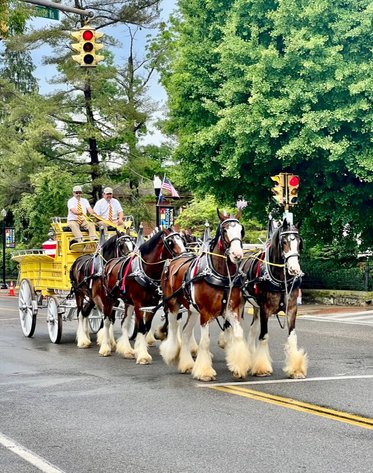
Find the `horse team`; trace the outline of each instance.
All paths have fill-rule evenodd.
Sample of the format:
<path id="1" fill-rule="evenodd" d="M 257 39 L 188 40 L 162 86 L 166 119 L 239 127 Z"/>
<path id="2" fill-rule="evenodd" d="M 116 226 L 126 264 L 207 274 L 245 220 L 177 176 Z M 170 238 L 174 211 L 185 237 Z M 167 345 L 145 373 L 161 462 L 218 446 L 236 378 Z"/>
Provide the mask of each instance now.
<path id="1" fill-rule="evenodd" d="M 304 378 L 307 373 L 307 356 L 298 345 L 295 325 L 297 310 L 297 297 L 302 275 L 299 260 L 302 242 L 297 228 L 285 219 L 278 228 L 270 227 L 268 240 L 262 252 L 245 257 L 242 242 L 244 230 L 239 220 L 240 212 L 235 216 L 224 215 L 218 210 L 219 224 L 214 237 L 204 242 L 199 252 L 188 252 L 180 234 L 169 229 L 159 231 L 148 240 L 135 248 L 132 241 L 119 233 L 106 242 L 102 241 L 97 254 L 78 258 L 71 268 L 70 275 L 77 302 L 78 316 L 77 345 L 82 349 L 91 345 L 87 317 L 95 304 L 103 318 L 103 325 L 97 336 L 100 356 L 109 356 L 114 350 L 125 358 L 134 358 L 139 365 L 152 363 L 147 340 L 156 311 L 162 306 L 165 313 L 165 324 L 155 330 L 155 336 L 161 340 L 160 351 L 163 360 L 169 365 L 175 365 L 180 373 L 191 373 L 194 378 L 203 381 L 216 380 L 210 349 L 210 328 L 212 321 L 221 317 L 225 321 L 217 344 L 225 350 L 227 367 L 235 378 L 242 379 L 248 375 L 269 376 L 273 370 L 269 348 L 268 319 L 282 310 L 286 315 L 288 334 L 285 350 L 285 372 L 289 378 Z M 113 327 L 118 300 L 125 302 L 125 312 L 122 318 L 121 337 L 115 342 Z M 244 307 L 247 300 L 254 306 L 254 316 L 247 335 L 243 323 Z M 134 312 L 137 336 L 133 348 L 130 343 L 128 328 Z M 198 346 L 194 336 L 194 327 L 200 325 L 200 337 Z"/>

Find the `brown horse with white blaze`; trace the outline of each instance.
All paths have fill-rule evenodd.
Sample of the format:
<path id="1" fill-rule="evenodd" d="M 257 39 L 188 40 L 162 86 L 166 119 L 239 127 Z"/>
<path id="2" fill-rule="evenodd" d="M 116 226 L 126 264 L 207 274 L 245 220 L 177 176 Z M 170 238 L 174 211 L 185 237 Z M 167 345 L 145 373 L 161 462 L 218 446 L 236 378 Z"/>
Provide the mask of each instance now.
<path id="1" fill-rule="evenodd" d="M 104 288 L 107 295 L 107 301 L 104 311 L 104 326 L 99 340 L 101 344 L 100 353 L 104 356 L 110 355 L 115 343 L 111 336 L 110 329 L 112 322 L 112 309 L 116 300 L 121 299 L 128 305 L 122 329 L 122 334 L 116 343 L 116 351 L 125 358 L 136 358 L 136 364 L 150 364 L 152 360 L 146 340 L 160 297 L 160 281 L 163 268 L 167 259 L 186 252 L 182 239 L 178 233 L 167 229 L 158 232 L 139 247 L 138 251 L 126 258 L 113 259 L 106 264 L 104 270 Z M 133 349 L 130 344 L 127 323 L 132 314 L 134 309 L 137 335 Z"/>
<path id="2" fill-rule="evenodd" d="M 299 257 L 302 246 L 302 241 L 297 227 L 289 223 L 284 219 L 281 225 L 275 230 L 267 243 L 263 252 L 257 257 L 249 258 L 244 264 L 242 269 L 247 275 L 244 289 L 244 293 L 248 299 L 255 300 L 258 308 L 254 308 L 254 315 L 248 338 L 249 347 L 253 355 L 253 364 L 250 372 L 257 376 L 267 376 L 273 373 L 272 362 L 269 351 L 268 322 L 269 317 L 281 311 L 285 311 L 288 328 L 288 337 L 284 352 L 286 357 L 284 371 L 290 378 L 305 378 L 307 373 L 308 359 L 303 349 L 298 348 L 295 326 L 297 311 L 297 298 L 301 281 L 302 273 L 299 262 Z M 258 343 L 256 339 L 259 329 L 260 320 L 260 331 Z"/>
<path id="3" fill-rule="evenodd" d="M 238 266 L 243 256 L 242 244 L 243 228 L 239 221 L 239 214 L 235 217 L 223 215 L 218 209 L 218 214 L 220 222 L 215 236 L 209 246 L 209 250 L 198 256 L 192 255 L 182 255 L 172 260 L 165 268 L 162 275 L 162 287 L 165 309 L 168 319 L 168 337 L 161 343 L 160 352 L 167 365 L 176 364 L 180 373 L 191 373 L 194 378 L 203 381 L 210 381 L 215 379 L 216 373 L 212 365 L 212 356 L 210 352 L 210 323 L 220 316 L 228 320 L 232 327 L 232 334 L 226 346 L 226 360 L 228 367 L 234 376 L 238 378 L 245 377 L 250 367 L 250 354 L 243 336 L 243 332 L 240 322 L 244 301 L 241 290 L 242 283 L 241 276 Z M 191 340 L 194 326 L 199 317 L 201 335 L 196 361 L 193 360 L 191 352 Z M 178 314 L 182 306 L 188 310 L 188 317 L 180 338 L 178 331 Z"/>
<path id="4" fill-rule="evenodd" d="M 103 267 L 108 260 L 121 256 L 127 255 L 134 247 L 133 239 L 124 233 L 118 232 L 105 242 L 103 232 L 95 254 L 82 255 L 75 260 L 70 270 L 70 279 L 72 286 L 72 290 L 75 295 L 77 308 L 78 324 L 76 339 L 78 348 L 87 348 L 91 346 L 91 342 L 88 324 L 88 317 L 95 305 L 102 315 L 106 297 L 101 290 Z"/>

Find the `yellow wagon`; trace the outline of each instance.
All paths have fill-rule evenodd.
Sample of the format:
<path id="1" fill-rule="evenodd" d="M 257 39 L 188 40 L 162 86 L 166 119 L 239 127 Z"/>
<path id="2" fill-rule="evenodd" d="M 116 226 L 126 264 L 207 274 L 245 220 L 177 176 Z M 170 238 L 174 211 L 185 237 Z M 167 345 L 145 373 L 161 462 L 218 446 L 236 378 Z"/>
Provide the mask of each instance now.
<path id="1" fill-rule="evenodd" d="M 77 316 L 75 297 L 71 290 L 71 286 L 69 273 L 72 265 L 79 256 L 88 253 L 95 253 L 98 244 L 87 239 L 81 243 L 70 245 L 73 235 L 66 222 L 66 218 L 54 217 L 51 224 L 54 236 L 55 249 L 52 256 L 46 249 L 32 249 L 15 251 L 11 258 L 19 263 L 18 287 L 19 291 L 19 313 L 22 331 L 26 337 L 32 337 L 35 331 L 38 308 L 47 307 L 47 320 L 49 337 L 53 343 L 59 343 L 61 339 L 63 321 L 71 320 Z M 101 315 L 94 308 L 88 319 L 90 330 L 95 334 L 101 326 Z M 131 217 L 126 217 L 126 226 L 130 226 L 132 222 Z M 42 305 L 46 299 L 46 305 Z"/>

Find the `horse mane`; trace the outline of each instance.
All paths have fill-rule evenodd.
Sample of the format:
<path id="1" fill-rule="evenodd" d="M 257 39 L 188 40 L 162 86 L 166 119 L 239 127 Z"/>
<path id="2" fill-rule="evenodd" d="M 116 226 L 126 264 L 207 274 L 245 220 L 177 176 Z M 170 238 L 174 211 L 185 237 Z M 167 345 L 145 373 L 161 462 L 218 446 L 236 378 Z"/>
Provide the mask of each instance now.
<path id="1" fill-rule="evenodd" d="M 215 236 L 211 239 L 210 246 L 211 251 L 215 245 L 219 239 L 219 238 L 221 235 L 221 225 L 219 224 L 216 230 Z"/>
<path id="2" fill-rule="evenodd" d="M 164 233 L 163 230 L 160 230 L 148 240 L 142 244 L 140 245 L 139 249 L 142 256 L 146 255 L 153 251 L 162 235 Z"/>

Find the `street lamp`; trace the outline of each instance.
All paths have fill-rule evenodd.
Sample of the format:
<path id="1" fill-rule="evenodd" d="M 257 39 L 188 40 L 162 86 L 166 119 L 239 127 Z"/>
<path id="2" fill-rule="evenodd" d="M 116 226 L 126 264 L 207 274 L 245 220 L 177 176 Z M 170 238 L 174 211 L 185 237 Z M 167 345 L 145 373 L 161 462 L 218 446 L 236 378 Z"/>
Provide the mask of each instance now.
<path id="1" fill-rule="evenodd" d="M 3 208 L 1 212 L 1 214 L 3 218 L 3 230 L 2 235 L 3 239 L 2 252 L 3 250 L 2 269 L 2 281 L 1 289 L 7 289 L 6 278 L 5 254 L 6 247 L 5 232 L 5 226 L 6 224 L 5 219 L 7 215 L 7 211 Z"/>
<path id="2" fill-rule="evenodd" d="M 156 226 L 159 230 L 160 225 L 159 206 L 159 199 L 162 183 L 161 179 L 157 176 L 154 176 L 153 183 L 154 190 L 156 199 Z"/>

